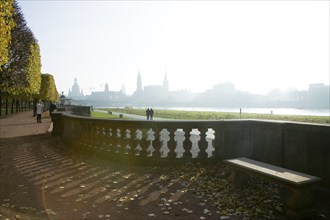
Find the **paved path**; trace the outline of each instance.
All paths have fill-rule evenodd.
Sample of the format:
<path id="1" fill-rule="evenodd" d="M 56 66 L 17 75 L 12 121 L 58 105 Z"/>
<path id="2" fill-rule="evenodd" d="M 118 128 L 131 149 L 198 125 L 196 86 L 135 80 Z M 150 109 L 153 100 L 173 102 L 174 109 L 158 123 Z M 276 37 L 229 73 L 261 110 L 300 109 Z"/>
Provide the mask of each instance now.
<path id="1" fill-rule="evenodd" d="M 36 118 L 32 117 L 32 112 L 24 112 L 0 119 L 0 126 L 1 130 L 0 151 L 0 219 L 49 220 L 74 220 L 89 219 L 93 220 L 118 219 L 162 219 L 166 220 L 179 219 L 188 219 L 197 220 L 201 217 L 207 218 L 211 215 L 216 218 L 220 217 L 216 212 L 216 207 L 210 202 L 206 196 L 197 195 L 194 189 L 198 188 L 194 182 L 188 181 L 199 171 L 197 166 L 179 170 L 175 167 L 147 167 L 116 163 L 98 159 L 97 155 L 80 155 L 63 145 L 60 138 L 52 136 L 48 131 L 51 124 L 50 118 L 45 115 L 42 119 L 42 123 L 36 123 Z"/>
<path id="2" fill-rule="evenodd" d="M 218 219 L 245 219 L 240 217 L 227 216 L 228 210 L 236 210 L 234 199 L 242 205 L 257 207 L 267 213 L 276 206 L 277 202 L 257 204 L 251 204 L 253 197 L 257 194 L 260 201 L 265 201 L 273 196 L 278 199 L 278 188 L 257 182 L 245 188 L 243 193 L 238 200 L 235 196 L 240 193 L 229 187 L 225 173 L 226 169 L 220 164 L 201 165 L 196 162 L 190 163 L 185 166 L 147 167 L 115 163 L 111 161 L 101 160 L 94 154 L 88 155 L 78 154 L 64 146 L 60 139 L 51 135 L 48 131 L 51 125 L 50 119 L 45 113 L 41 124 L 37 123 L 31 112 L 24 112 L 0 119 L 0 219 L 45 220 L 70 220 L 143 219 L 157 219 L 168 220 L 179 219 L 183 220 Z M 330 216 L 327 202 L 318 210 L 323 216 L 315 219 L 325 219 Z M 221 203 L 221 208 L 216 208 L 211 198 L 217 198 L 217 204 Z M 279 219 L 287 219 L 282 216 L 275 216 Z M 262 215 L 259 219 L 264 219 Z"/>
<path id="3" fill-rule="evenodd" d="M 117 115 L 118 115 L 118 118 L 120 114 L 122 114 L 127 117 L 132 119 L 141 120 L 146 120 L 146 116 L 137 115 L 133 114 L 124 113 L 120 112 L 113 112 L 112 110 L 112 114 Z M 175 119 L 169 119 L 163 118 L 155 117 L 152 119 L 161 121 L 168 120 L 177 120 Z M 98 109 L 94 109 L 94 111 L 102 112 L 104 113 L 108 113 L 108 111 Z"/>
<path id="4" fill-rule="evenodd" d="M 33 117 L 33 113 L 32 111 L 28 111 L 26 112 L 22 112 L 14 114 L 4 118 L 1 118 L 0 123 L 0 137 L 3 138 L 19 137 L 23 136 L 36 135 L 40 134 L 47 133 L 51 126 L 51 120 L 48 114 L 48 112 L 45 112 L 42 116 L 42 123 L 37 123 L 36 121 L 36 117 Z"/>

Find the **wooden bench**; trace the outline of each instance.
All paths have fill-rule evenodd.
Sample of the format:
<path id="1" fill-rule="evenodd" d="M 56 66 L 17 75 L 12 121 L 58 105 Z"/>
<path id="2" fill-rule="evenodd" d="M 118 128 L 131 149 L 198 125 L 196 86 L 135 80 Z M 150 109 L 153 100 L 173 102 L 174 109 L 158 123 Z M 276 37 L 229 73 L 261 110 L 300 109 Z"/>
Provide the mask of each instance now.
<path id="1" fill-rule="evenodd" d="M 288 215 L 294 218 L 301 218 L 313 215 L 311 208 L 313 204 L 313 201 L 310 190 L 316 183 L 320 182 L 320 178 L 291 170 L 268 164 L 254 160 L 246 158 L 236 158 L 223 161 L 232 168 L 232 172 L 229 179 L 236 187 L 242 187 L 247 181 L 250 175 L 251 174 L 271 180 L 280 184 L 285 187 L 289 189 L 291 193 L 286 202 L 286 207 Z"/>

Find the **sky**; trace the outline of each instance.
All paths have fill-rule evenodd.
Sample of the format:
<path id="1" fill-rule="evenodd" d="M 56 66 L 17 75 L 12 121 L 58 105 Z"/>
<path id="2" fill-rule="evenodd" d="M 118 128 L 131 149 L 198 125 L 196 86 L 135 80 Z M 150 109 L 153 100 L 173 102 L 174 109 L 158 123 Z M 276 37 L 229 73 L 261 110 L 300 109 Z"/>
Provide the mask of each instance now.
<path id="1" fill-rule="evenodd" d="M 289 88 L 307 91 L 310 83 L 323 83 L 329 86 L 329 50 L 329 14 L 330 8 L 329 1 L 167 1 L 115 1 L 111 0 L 95 1 L 63 1 L 19 0 L 25 19 L 38 41 L 41 51 L 42 73 L 51 73 L 54 77 L 58 91 L 67 94 L 76 78 L 85 95 L 95 91 L 102 91 L 107 82 L 111 91 L 119 91 L 124 84 L 128 96 L 136 90 L 138 72 L 140 72 L 143 86 L 162 84 L 166 72 L 170 90 L 173 91 L 186 89 L 192 92 L 201 92 L 212 88 L 215 84 L 229 82 L 235 84 L 236 89 L 256 94 L 266 94 L 276 87 L 284 91 Z"/>

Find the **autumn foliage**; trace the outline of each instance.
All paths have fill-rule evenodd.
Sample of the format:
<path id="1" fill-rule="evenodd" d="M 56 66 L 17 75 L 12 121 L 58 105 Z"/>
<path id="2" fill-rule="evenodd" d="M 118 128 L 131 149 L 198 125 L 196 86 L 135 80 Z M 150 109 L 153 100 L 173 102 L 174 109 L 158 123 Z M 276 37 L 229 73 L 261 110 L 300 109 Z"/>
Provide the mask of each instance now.
<path id="1" fill-rule="evenodd" d="M 41 59 L 40 50 L 38 42 L 30 28 L 29 28 L 22 12 L 16 0 L 6 0 L 0 2 L 0 22 L 1 28 L 0 34 L 1 38 L 0 49 L 0 97 L 6 99 L 6 110 L 7 108 L 7 99 L 23 100 L 31 100 L 39 98 L 46 100 L 53 101 L 57 100 L 58 96 L 54 79 L 51 75 L 46 74 L 45 79 L 45 84 L 42 85 L 43 81 L 41 71 Z M 44 91 L 50 91 L 46 94 Z M 45 88 L 45 86 L 49 86 L 49 88 Z M 3 100 L 0 100 L 2 105 Z"/>

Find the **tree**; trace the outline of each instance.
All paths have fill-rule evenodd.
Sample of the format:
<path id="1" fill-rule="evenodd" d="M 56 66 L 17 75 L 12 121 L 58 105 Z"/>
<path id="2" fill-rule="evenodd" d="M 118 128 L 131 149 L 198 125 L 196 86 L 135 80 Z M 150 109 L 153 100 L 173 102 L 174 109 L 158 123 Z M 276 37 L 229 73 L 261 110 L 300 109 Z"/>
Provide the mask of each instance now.
<path id="1" fill-rule="evenodd" d="M 37 98 L 48 101 L 58 101 L 59 98 L 58 95 L 57 89 L 55 84 L 54 77 L 50 74 L 42 74 L 41 77 L 41 86 L 39 96 L 38 94 Z"/>
<path id="2" fill-rule="evenodd" d="M 13 14 L 14 10 L 13 5 L 14 0 L 2 0 L 0 3 L 0 40 L 1 38 L 0 45 L 0 68 L 2 67 L 1 66 L 8 62 L 8 53 L 9 47 L 11 40 L 11 31 L 15 25 L 13 18 Z"/>
<path id="3" fill-rule="evenodd" d="M 7 98 L 12 98 L 12 113 L 15 100 L 18 104 L 17 99 L 30 99 L 39 93 L 41 82 L 41 66 L 40 51 L 38 43 L 31 30 L 28 28 L 22 12 L 16 1 L 13 1 L 13 9 L 12 17 L 15 25 L 11 30 L 11 42 L 8 48 L 8 61 L 0 66 L 0 97 L 6 97 L 6 104 L 7 102 Z"/>
<path id="4" fill-rule="evenodd" d="M 7 63 L 3 65 L 0 71 L 0 80 L 1 86 L 0 90 L 3 95 L 16 96 L 20 96 L 35 95 L 39 92 L 40 88 L 41 80 L 41 63 L 39 46 L 31 30 L 27 27 L 26 22 L 20 8 L 16 2 L 13 3 L 14 11 L 13 16 L 15 24 L 16 24 L 11 33 L 12 39 L 9 49 L 9 58 Z"/>

